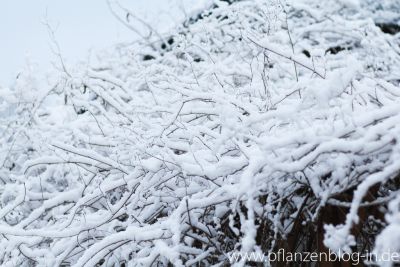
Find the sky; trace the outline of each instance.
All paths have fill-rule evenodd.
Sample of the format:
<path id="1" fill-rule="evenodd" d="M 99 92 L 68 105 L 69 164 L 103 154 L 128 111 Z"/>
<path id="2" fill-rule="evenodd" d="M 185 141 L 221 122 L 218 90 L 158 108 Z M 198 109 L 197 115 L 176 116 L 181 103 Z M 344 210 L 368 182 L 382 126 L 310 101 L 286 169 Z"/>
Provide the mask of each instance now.
<path id="1" fill-rule="evenodd" d="M 130 41 L 137 38 L 136 34 L 117 21 L 110 11 L 106 0 L 0 0 L 0 86 L 11 86 L 15 78 L 22 69 L 27 64 L 40 73 L 44 73 L 52 67 L 51 62 L 57 58 L 52 50 L 52 40 L 49 33 L 49 25 L 53 32 L 63 57 L 69 65 L 86 59 L 89 52 L 94 53 L 99 50 L 107 48 L 118 42 Z M 194 8 L 196 0 L 120 0 L 119 3 L 156 27 L 171 27 L 175 24 Z"/>

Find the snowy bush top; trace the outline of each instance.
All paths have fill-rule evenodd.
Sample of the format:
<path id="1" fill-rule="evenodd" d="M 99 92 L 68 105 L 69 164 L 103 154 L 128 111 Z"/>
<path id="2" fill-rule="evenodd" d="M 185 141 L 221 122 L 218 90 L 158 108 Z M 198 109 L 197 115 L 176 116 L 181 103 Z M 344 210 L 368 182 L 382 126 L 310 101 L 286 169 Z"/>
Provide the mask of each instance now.
<path id="1" fill-rule="evenodd" d="M 382 32 L 383 25 L 399 23 L 399 1 L 332 1 L 298 0 L 286 3 L 279 1 L 216 1 L 204 11 L 195 15 L 168 35 L 158 36 L 128 45 L 116 45 L 113 50 L 100 55 L 96 62 L 78 66 L 60 65 L 44 86 L 28 71 L 21 74 L 13 88 L 0 90 L 0 221 L 0 265 L 5 266 L 147 266 L 189 266 L 200 263 L 204 266 L 229 263 L 227 255 L 233 251 L 274 251 L 279 245 L 277 240 L 286 240 L 301 216 L 303 224 L 316 222 L 322 209 L 329 204 L 348 207 L 346 219 L 338 225 L 326 223 L 324 245 L 336 251 L 353 249 L 358 240 L 351 230 L 359 221 L 358 210 L 365 204 L 364 197 L 374 185 L 384 185 L 379 192 L 379 203 L 389 203 L 386 221 L 381 222 L 381 232 L 373 246 L 378 253 L 400 249 L 399 188 L 386 184 L 400 172 L 400 46 L 400 35 Z M 350 189 L 354 190 L 352 201 L 345 202 L 334 198 Z"/>

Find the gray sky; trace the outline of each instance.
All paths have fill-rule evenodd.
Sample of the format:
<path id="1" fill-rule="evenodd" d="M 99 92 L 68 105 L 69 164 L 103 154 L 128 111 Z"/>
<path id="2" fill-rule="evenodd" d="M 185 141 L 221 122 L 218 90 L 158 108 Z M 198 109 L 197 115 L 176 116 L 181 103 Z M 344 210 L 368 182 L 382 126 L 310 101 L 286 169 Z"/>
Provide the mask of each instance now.
<path id="1" fill-rule="evenodd" d="M 133 32 L 127 29 L 115 19 L 109 10 L 105 0 L 0 0 L 0 85 L 9 86 L 20 70 L 28 62 L 40 72 L 44 72 L 51 67 L 50 61 L 54 61 L 55 57 L 50 48 L 51 40 L 44 22 L 47 21 L 55 31 L 55 35 L 63 56 L 70 64 L 86 58 L 89 50 L 94 51 L 105 48 L 119 42 L 132 40 L 136 36 Z M 184 9 L 188 12 L 195 7 L 192 5 L 200 0 L 121 0 L 119 2 L 157 27 L 174 24 L 177 18 L 184 18 Z"/>

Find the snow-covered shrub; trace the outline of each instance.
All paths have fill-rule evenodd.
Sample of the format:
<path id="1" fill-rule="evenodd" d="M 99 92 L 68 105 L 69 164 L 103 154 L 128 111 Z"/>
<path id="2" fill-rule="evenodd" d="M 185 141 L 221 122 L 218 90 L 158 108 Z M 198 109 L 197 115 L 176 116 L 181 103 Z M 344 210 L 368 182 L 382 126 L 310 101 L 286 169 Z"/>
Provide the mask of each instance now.
<path id="1" fill-rule="evenodd" d="M 0 167 L 0 264 L 4 266 L 157 266 L 229 265 L 228 254 L 234 251 L 270 252 L 283 247 L 293 251 L 323 251 L 322 244 L 335 251 L 371 249 L 377 235 L 377 250 L 399 248 L 398 239 L 392 238 L 393 244 L 384 244 L 385 236 L 398 232 L 398 200 L 400 159 L 400 61 L 399 34 L 386 34 L 374 23 L 399 23 L 393 8 L 398 1 L 382 1 L 378 13 L 370 2 L 297 0 L 287 4 L 277 1 L 249 1 L 216 1 L 212 7 L 164 38 L 170 41 L 167 49 L 153 49 L 166 43 L 156 39 L 151 47 L 148 42 L 116 46 L 114 50 L 99 56 L 98 62 L 73 68 L 67 67 L 55 73 L 47 86 L 35 85 L 29 72 L 18 78 L 15 88 L 1 91 L 0 111 L 9 114 L 1 118 Z M 383 218 L 388 203 L 390 212 L 386 222 Z"/>

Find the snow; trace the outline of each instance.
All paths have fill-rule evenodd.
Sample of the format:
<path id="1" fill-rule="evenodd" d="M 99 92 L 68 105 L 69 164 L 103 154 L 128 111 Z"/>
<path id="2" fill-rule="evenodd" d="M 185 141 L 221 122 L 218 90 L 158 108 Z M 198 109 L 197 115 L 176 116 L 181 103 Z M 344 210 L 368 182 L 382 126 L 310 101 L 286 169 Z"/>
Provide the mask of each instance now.
<path id="1" fill-rule="evenodd" d="M 203 2 L 182 14 L 181 23 L 167 29 L 141 22 L 142 28 L 137 29 L 144 37 L 131 42 L 119 42 L 80 64 L 56 62 L 51 73 L 44 77 L 28 65 L 13 84 L 0 92 L 0 252 L 0 265 L 39 266 L 67 265 L 72 266 L 153 266 L 175 266 L 231 264 L 227 255 L 232 252 L 270 252 L 287 245 L 303 248 L 311 230 L 323 225 L 315 236 L 334 252 L 350 252 L 363 244 L 353 227 L 367 226 L 370 217 L 380 222 L 373 224 L 381 231 L 370 237 L 376 240 L 370 250 L 382 255 L 389 249 L 398 251 L 399 216 L 396 177 L 399 173 L 400 129 L 399 80 L 400 70 L 399 35 L 384 34 L 374 21 L 388 13 L 392 18 L 395 1 L 383 1 L 379 8 L 366 1 L 328 1 L 322 6 L 315 0 L 300 0 L 282 5 L 281 1 L 237 1 L 231 4 L 217 0 Z M 125 24 L 138 19 L 134 13 L 114 4 L 116 14 Z M 389 207 L 381 218 L 371 212 L 366 220 L 361 214 L 364 207 Z M 325 210 L 341 208 L 342 222 L 321 218 Z M 284 244 L 294 236 L 299 236 L 296 244 Z M 314 238 L 310 249 L 319 250 Z M 241 261 L 236 264 L 243 267 L 247 262 Z M 378 185 L 378 192 L 370 191 Z"/>

